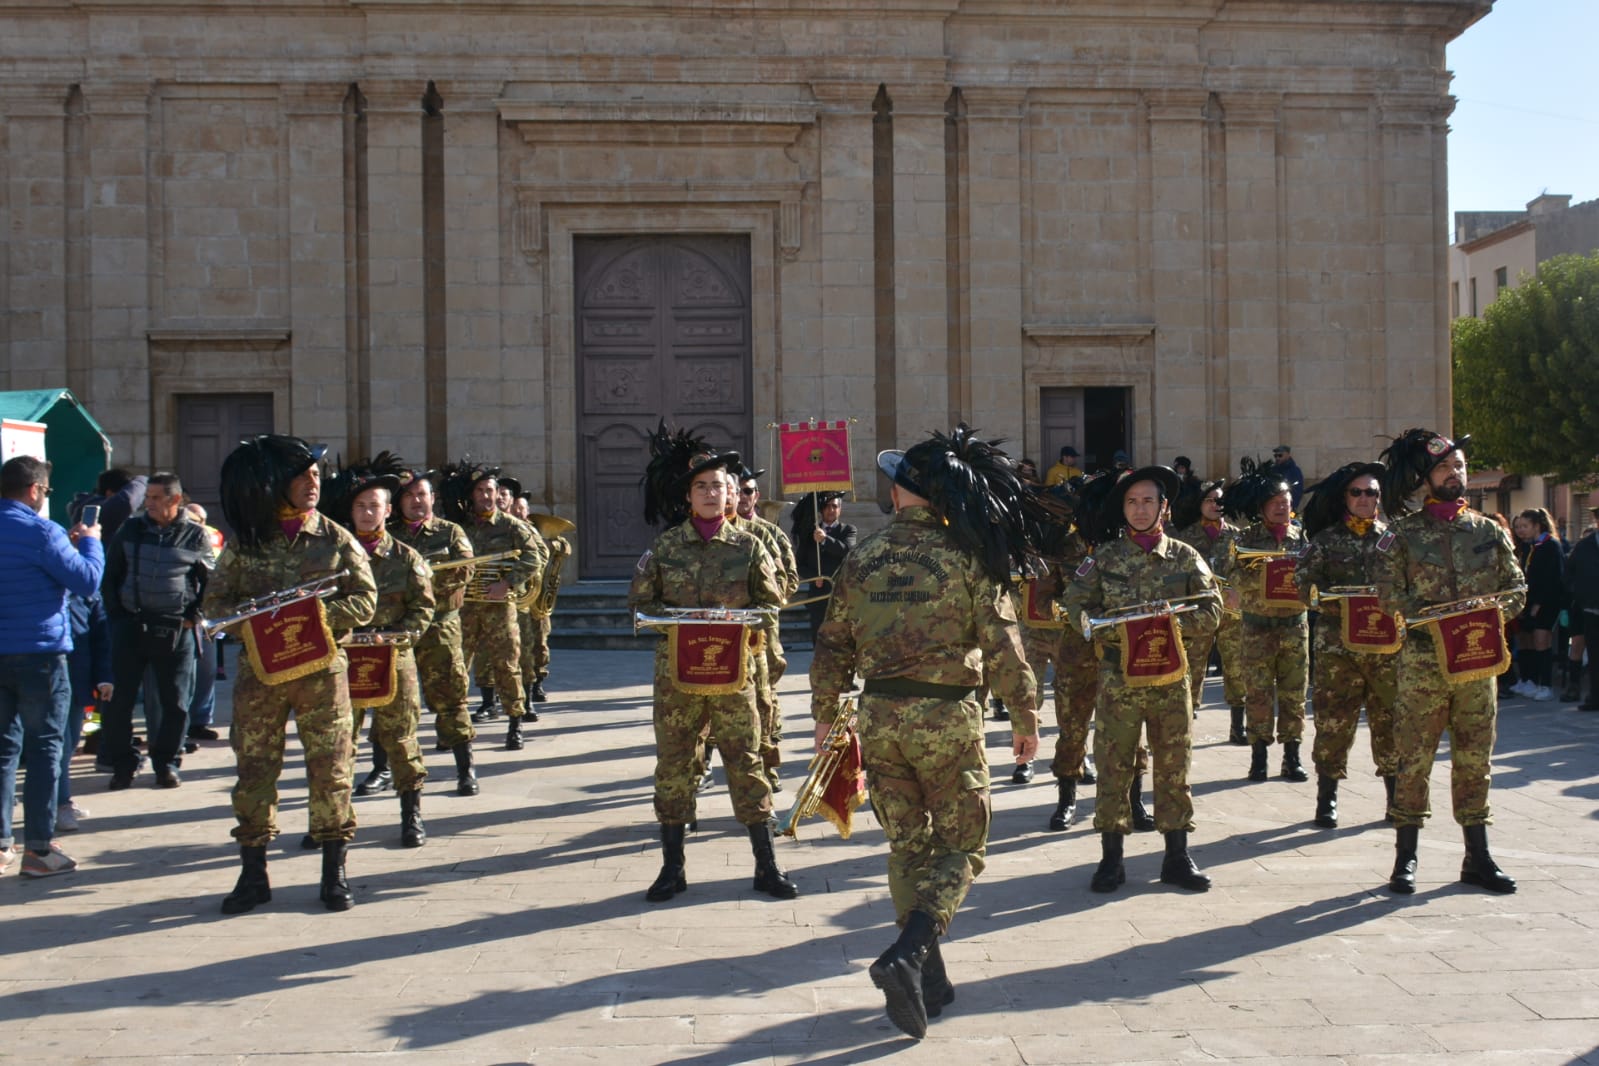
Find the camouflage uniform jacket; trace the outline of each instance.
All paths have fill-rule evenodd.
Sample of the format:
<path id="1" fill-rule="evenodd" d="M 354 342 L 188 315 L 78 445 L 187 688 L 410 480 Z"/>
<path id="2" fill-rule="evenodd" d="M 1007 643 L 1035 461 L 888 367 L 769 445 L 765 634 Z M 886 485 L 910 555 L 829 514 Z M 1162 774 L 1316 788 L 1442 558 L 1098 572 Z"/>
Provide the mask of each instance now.
<path id="1" fill-rule="evenodd" d="M 494 564 L 503 567 L 513 594 L 531 584 L 540 586 L 549 560 L 548 547 L 531 525 L 503 512 L 497 510 L 486 520 L 473 520 L 465 529 L 475 556 L 483 556 L 514 549 L 522 552 L 518 558 Z"/>
<path id="2" fill-rule="evenodd" d="M 367 556 L 350 532 L 314 510 L 307 516 L 295 537 L 272 536 L 258 555 L 243 555 L 231 541 L 224 549 L 206 589 L 205 614 L 214 619 L 230 613 L 244 601 L 326 577 L 342 569 L 350 572 L 339 581 L 337 594 L 322 600 L 330 627 L 336 636 L 369 622 L 377 604 L 377 590 Z"/>
<path id="3" fill-rule="evenodd" d="M 755 535 L 726 520 L 709 540 L 703 540 L 691 520 L 686 520 L 659 535 L 652 546 L 638 561 L 627 598 L 630 609 L 648 614 L 660 614 L 667 607 L 771 608 L 783 602 L 782 588 L 774 559 Z"/>
<path id="4" fill-rule="evenodd" d="M 870 680 L 894 678 L 973 689 L 987 682 L 1010 710 L 1013 733 L 1028 737 L 1037 733 L 1036 679 L 1025 658 L 1016 614 L 1006 588 L 986 575 L 976 560 L 957 548 L 929 507 L 906 507 L 885 528 L 862 539 L 837 571 L 827 618 L 817 635 L 811 673 L 813 715 L 818 722 L 831 722 L 842 694 L 852 686 L 856 673 Z"/>
<path id="5" fill-rule="evenodd" d="M 1384 562 L 1377 575 L 1378 599 L 1383 608 L 1412 618 L 1428 606 L 1505 591 L 1516 593 L 1502 608 L 1507 618 L 1519 614 L 1525 599 L 1525 585 L 1508 535 L 1495 521 L 1468 509 L 1452 521 L 1441 520 L 1422 510 L 1399 519 L 1375 547 Z"/>
<path id="6" fill-rule="evenodd" d="M 372 551 L 369 560 L 377 587 L 377 607 L 368 628 L 375 630 L 404 630 L 419 639 L 431 623 L 435 612 L 435 601 L 427 565 L 420 554 L 385 532 Z"/>
<path id="7" fill-rule="evenodd" d="M 1232 550 L 1226 550 L 1218 573 L 1241 592 L 1241 604 L 1244 614 L 1268 618 L 1291 617 L 1305 612 L 1303 606 L 1268 606 L 1264 601 L 1261 577 L 1263 563 L 1241 564 Z M 1301 553 L 1309 546 L 1300 522 L 1291 521 L 1281 545 L 1263 521 L 1256 521 L 1236 534 L 1231 542 L 1240 548 L 1280 550 Z"/>
<path id="8" fill-rule="evenodd" d="M 1355 533 L 1345 520 L 1323 530 L 1312 539 L 1309 550 L 1296 569 L 1295 579 L 1299 589 L 1301 601 L 1310 607 L 1311 587 L 1324 591 L 1336 586 L 1375 586 L 1378 572 L 1382 569 L 1383 558 L 1376 552 L 1376 546 L 1389 527 L 1380 519 L 1374 519 L 1370 528 L 1363 536 Z M 1337 619 L 1341 614 L 1342 600 L 1332 600 L 1321 603 L 1316 609 L 1325 617 Z"/>
<path id="9" fill-rule="evenodd" d="M 1206 533 L 1203 527 L 1203 521 L 1193 523 L 1171 534 L 1174 538 L 1195 548 L 1214 572 L 1220 573 L 1222 565 L 1229 553 L 1229 543 L 1239 535 L 1240 527 L 1224 518 L 1221 522 L 1221 529 L 1219 534 L 1213 541 Z"/>
<path id="10" fill-rule="evenodd" d="M 389 531 L 399 542 L 416 550 L 428 565 L 474 556 L 472 544 L 461 525 L 435 516 L 424 521 L 413 531 L 410 523 L 401 520 L 393 525 Z M 439 615 L 458 609 L 461 602 L 460 593 L 471 580 L 472 567 L 458 567 L 430 577 Z"/>
<path id="11" fill-rule="evenodd" d="M 1108 611 L 1160 600 L 1172 600 L 1193 595 L 1206 595 L 1205 600 L 1195 601 L 1196 610 L 1177 615 L 1181 634 L 1185 637 L 1215 633 L 1221 614 L 1221 601 L 1211 570 L 1196 549 L 1165 534 L 1148 553 L 1126 535 L 1102 545 L 1076 569 L 1065 596 L 1068 624 L 1080 632 L 1083 616 L 1102 617 Z M 1094 639 L 1107 647 L 1120 647 L 1120 626 L 1101 629 Z"/>
<path id="12" fill-rule="evenodd" d="M 785 601 L 793 596 L 799 585 L 798 567 L 794 550 L 789 537 L 776 525 L 758 516 L 749 519 L 737 518 L 737 525 L 751 532 L 760 539 L 777 564 L 780 582 Z"/>

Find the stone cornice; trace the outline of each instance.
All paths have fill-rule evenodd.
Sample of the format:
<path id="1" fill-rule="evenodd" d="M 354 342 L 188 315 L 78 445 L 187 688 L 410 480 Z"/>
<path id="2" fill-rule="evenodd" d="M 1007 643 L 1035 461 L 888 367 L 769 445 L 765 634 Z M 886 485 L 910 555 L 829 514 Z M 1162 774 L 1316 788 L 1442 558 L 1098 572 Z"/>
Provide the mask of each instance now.
<path id="1" fill-rule="evenodd" d="M 1143 94 L 1150 122 L 1199 122 L 1204 121 L 1211 94 L 1202 88 L 1189 89 L 1164 89 L 1147 91 Z"/>
<path id="2" fill-rule="evenodd" d="M 1155 322 L 1128 322 L 1096 323 L 1058 323 L 1036 322 L 1023 324 L 1024 335 L 1037 343 L 1067 344 L 1099 341 L 1138 342 L 1152 337 L 1156 329 Z"/>

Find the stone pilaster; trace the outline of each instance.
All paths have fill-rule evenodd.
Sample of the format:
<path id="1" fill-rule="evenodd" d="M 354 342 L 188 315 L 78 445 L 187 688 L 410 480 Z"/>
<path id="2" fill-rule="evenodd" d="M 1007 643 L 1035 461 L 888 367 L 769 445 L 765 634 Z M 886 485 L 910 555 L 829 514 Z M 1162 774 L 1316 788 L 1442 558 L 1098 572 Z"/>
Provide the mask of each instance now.
<path id="1" fill-rule="evenodd" d="M 1022 118 L 1026 95 L 1025 90 L 994 88 L 964 88 L 966 136 L 966 230 L 962 243 L 967 258 L 970 409 L 966 412 L 973 425 L 989 433 L 1021 441 L 1026 407 L 1022 387 L 1024 358 L 1022 260 Z"/>
<path id="2" fill-rule="evenodd" d="M 1231 422 L 1232 452 L 1256 454 L 1286 439 L 1285 421 L 1291 423 L 1291 400 L 1284 395 L 1292 380 L 1284 371 L 1280 333 L 1281 291 L 1278 131 L 1281 98 L 1272 94 L 1223 94 L 1226 192 L 1227 413 Z"/>
<path id="3" fill-rule="evenodd" d="M 364 382 L 371 439 L 360 441 L 360 450 L 389 449 L 407 457 L 424 457 L 428 451 L 423 410 L 425 327 L 423 271 L 422 102 L 426 84 L 418 82 L 364 83 L 367 156 L 366 173 L 369 378 Z"/>
<path id="4" fill-rule="evenodd" d="M 1201 449 L 1210 464 L 1227 454 L 1227 442 L 1215 440 L 1213 409 L 1215 386 L 1210 377 L 1209 343 L 1211 277 L 1206 254 L 1205 113 L 1209 93 L 1197 89 L 1150 92 L 1145 97 L 1149 126 L 1149 248 L 1155 322 L 1154 455 L 1164 462 L 1172 455 Z"/>
<path id="5" fill-rule="evenodd" d="M 86 385 L 87 366 L 82 363 L 84 345 L 69 350 L 65 277 L 67 273 L 67 201 L 66 108 L 69 90 L 64 84 L 9 88 L 0 103 L 0 177 L 6 188 L 0 199 L 0 221 L 6 255 L 0 269 L 0 351 L 9 354 L 0 370 L 0 388 L 23 389 L 65 384 L 77 391 Z"/>
<path id="6" fill-rule="evenodd" d="M 893 118 L 894 214 L 894 324 L 896 355 L 896 406 L 902 444 L 911 444 L 932 428 L 948 428 L 949 369 L 948 354 L 949 302 L 947 265 L 945 109 L 950 89 L 942 83 L 888 86 Z"/>
<path id="7" fill-rule="evenodd" d="M 354 426 L 348 422 L 347 352 L 349 339 L 349 216 L 345 180 L 345 99 L 349 88 L 342 84 L 285 85 L 282 94 L 289 157 L 287 201 L 288 255 L 292 349 L 291 411 L 277 413 L 279 424 L 308 439 L 325 441 L 351 459 L 359 455 Z"/>
<path id="8" fill-rule="evenodd" d="M 149 423 L 151 378 L 149 369 L 150 239 L 148 158 L 150 86 L 144 83 L 91 83 L 82 88 L 85 116 L 83 169 L 86 198 L 83 221 L 84 252 L 88 283 L 85 287 L 85 336 L 94 363 L 79 394 L 117 445 L 117 462 L 137 468 L 153 462 L 152 428 Z"/>

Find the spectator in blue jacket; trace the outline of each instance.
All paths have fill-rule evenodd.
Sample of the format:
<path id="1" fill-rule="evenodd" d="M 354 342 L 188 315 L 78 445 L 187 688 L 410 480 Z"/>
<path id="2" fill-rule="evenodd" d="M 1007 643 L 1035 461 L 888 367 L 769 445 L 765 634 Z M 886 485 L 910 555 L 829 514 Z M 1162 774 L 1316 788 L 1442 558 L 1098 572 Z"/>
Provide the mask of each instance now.
<path id="1" fill-rule="evenodd" d="M 1 867 L 14 859 L 9 810 L 20 750 L 28 752 L 23 812 L 25 849 L 20 870 L 24 876 L 43 877 L 72 871 L 77 863 L 53 844 L 61 762 L 71 692 L 65 655 L 73 647 L 66 603 L 68 593 L 95 596 L 105 569 L 99 526 L 74 525 L 68 533 L 41 515 L 50 492 L 50 463 L 28 456 L 17 456 L 0 467 L 0 572 L 6 573 L 6 594 L 0 597 L 0 808 L 6 808 L 4 824 L 0 826 Z"/>

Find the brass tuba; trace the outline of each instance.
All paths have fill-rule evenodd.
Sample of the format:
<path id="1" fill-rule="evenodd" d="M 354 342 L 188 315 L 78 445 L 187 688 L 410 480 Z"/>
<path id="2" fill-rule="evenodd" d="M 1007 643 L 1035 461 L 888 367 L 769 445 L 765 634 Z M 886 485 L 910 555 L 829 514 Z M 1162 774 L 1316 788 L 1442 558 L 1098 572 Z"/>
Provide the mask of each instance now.
<path id="1" fill-rule="evenodd" d="M 527 592 L 518 602 L 518 608 L 527 608 L 534 617 L 548 618 L 553 610 L 560 586 L 564 564 L 574 549 L 562 534 L 576 530 L 575 522 L 553 515 L 533 512 L 528 519 L 540 536 L 546 539 L 550 550 L 550 558 L 541 583 L 535 586 L 531 583 Z"/>
<path id="2" fill-rule="evenodd" d="M 809 764 L 809 774 L 797 793 L 793 806 L 778 824 L 778 833 L 792 837 L 796 836 L 798 824 L 804 819 L 818 814 L 821 801 L 839 770 L 851 745 L 851 736 L 855 731 L 858 718 L 856 700 L 852 697 L 842 697 L 831 727 L 820 748 Z"/>

